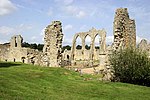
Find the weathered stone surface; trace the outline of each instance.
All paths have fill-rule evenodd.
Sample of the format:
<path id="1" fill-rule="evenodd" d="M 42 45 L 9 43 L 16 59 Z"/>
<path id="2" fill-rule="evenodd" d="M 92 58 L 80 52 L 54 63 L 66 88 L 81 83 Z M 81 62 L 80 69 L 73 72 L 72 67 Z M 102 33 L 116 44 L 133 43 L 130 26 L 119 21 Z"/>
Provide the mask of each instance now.
<path id="1" fill-rule="evenodd" d="M 62 49 L 61 51 L 62 47 L 62 42 L 63 36 L 61 22 L 59 21 L 54 21 L 50 24 L 52 25 L 48 25 L 45 30 L 45 34 L 44 41 L 45 41 L 43 49 L 43 55 L 44 53 L 43 61 L 44 65 L 52 67 L 58 67 L 62 66 L 62 55 L 61 53 Z"/>
<path id="2" fill-rule="evenodd" d="M 33 49 L 27 48 L 22 47 L 23 37 L 22 39 L 21 35 L 14 35 L 13 38 L 12 36 L 9 44 L 6 44 L 0 45 L 1 46 L 0 49 L 0 60 L 5 61 L 20 62 L 27 63 L 38 64 L 38 66 L 40 62 L 38 61 L 40 61 L 39 57 L 41 53 L 37 50 Z"/>
<path id="3" fill-rule="evenodd" d="M 129 16 L 127 9 L 128 8 L 120 8 L 116 10 L 114 21 L 113 34 L 114 32 L 114 43 L 113 48 L 114 50 L 118 50 L 122 48 L 122 49 L 128 47 L 134 47 L 135 49 L 136 45 L 136 34 L 135 21 L 130 19 Z"/>
<path id="4" fill-rule="evenodd" d="M 34 49 L 26 48 L 22 47 L 23 37 L 22 39 L 21 35 L 16 35 L 12 37 L 11 36 L 10 44 L 6 45 L 5 44 L 1 45 L 0 46 L 0 60 L 5 61 L 21 62 L 26 63 L 30 63 L 35 65 L 50 66 L 57 67 L 61 66 L 62 60 L 62 56 L 61 52 L 62 46 L 62 41 L 63 37 L 62 30 L 61 22 L 59 21 L 53 21 L 51 25 L 47 26 L 46 30 L 45 31 L 45 36 L 44 38 L 45 42 L 43 50 L 43 52 L 39 52 L 38 50 Z"/>
<path id="5" fill-rule="evenodd" d="M 76 64 L 76 60 L 80 60 L 84 61 L 83 63 L 87 61 L 89 63 L 88 65 L 92 67 L 93 65 L 93 60 L 99 60 L 100 62 L 100 66 L 103 66 L 104 64 L 104 63 L 103 59 L 105 58 L 106 42 L 106 31 L 104 30 L 97 30 L 94 28 L 93 28 L 87 32 L 81 32 L 74 35 L 72 46 L 71 51 L 71 57 L 72 65 L 75 65 Z M 85 40 L 87 36 L 90 36 L 91 37 L 90 50 L 86 50 L 85 47 Z M 81 38 L 82 42 L 82 48 L 81 50 L 77 50 L 76 47 L 76 40 L 78 37 Z M 98 34 L 100 37 L 99 41 L 99 45 L 100 49 L 98 50 L 95 49 L 95 39 Z"/>
<path id="6" fill-rule="evenodd" d="M 13 35 L 15 36 L 11 37 L 10 44 L 11 48 L 15 48 L 15 47 L 19 48 L 23 47 L 21 45 L 23 41 L 23 39 L 21 35 Z"/>
<path id="7" fill-rule="evenodd" d="M 144 39 L 143 38 L 137 46 L 137 48 L 142 49 L 140 50 L 145 50 L 145 52 L 148 48 L 148 45 L 147 40 Z"/>
<path id="8" fill-rule="evenodd" d="M 150 57 L 150 43 L 148 44 L 147 40 L 144 39 L 143 38 L 137 46 L 137 48 L 143 51 L 146 51 L 149 55 L 149 59 Z"/>
<path id="9" fill-rule="evenodd" d="M 10 43 L 6 43 L 4 44 L 0 44 L 0 61 L 7 61 L 8 59 L 8 55 L 10 48 Z"/>
<path id="10" fill-rule="evenodd" d="M 113 76 L 113 70 L 110 64 L 109 59 L 109 55 L 111 55 L 113 50 L 118 50 L 122 48 L 122 49 L 128 47 L 136 47 L 136 34 L 135 21 L 130 19 L 128 13 L 127 8 L 121 8 L 117 9 L 115 14 L 113 31 L 114 37 L 114 41 L 113 45 L 106 47 L 106 31 L 104 30 L 97 30 L 94 28 L 86 32 L 82 32 L 75 34 L 73 39 L 71 51 L 65 50 L 63 54 L 62 53 L 62 38 L 63 40 L 62 26 L 60 21 L 54 21 L 49 25 L 46 27 L 45 31 L 43 52 L 39 52 L 38 50 L 27 48 L 25 48 L 21 46 L 23 39 L 20 35 L 16 35 L 11 38 L 10 43 L 6 44 L 0 44 L 0 60 L 5 61 L 12 61 L 28 63 L 36 65 L 55 67 L 66 66 L 76 67 L 76 63 L 84 72 L 83 68 L 86 66 L 91 67 L 92 71 L 94 70 L 96 74 L 102 72 L 103 76 L 103 80 L 105 80 L 110 81 Z M 144 50 L 149 52 L 149 58 L 150 56 L 150 44 L 148 44 L 146 40 L 142 40 L 139 44 L 138 47 L 139 49 Z M 87 36 L 91 37 L 90 50 L 85 49 L 85 40 Z M 76 41 L 78 37 L 81 38 L 82 42 L 82 49 L 77 51 L 76 46 Z M 99 49 L 95 49 L 95 39 L 98 34 L 100 36 L 99 41 Z M 94 61 L 97 61 L 95 60 L 100 60 L 97 62 L 99 66 L 97 67 L 93 66 Z M 78 64 L 81 59 L 81 65 Z M 70 65 L 72 64 L 73 66 Z"/>

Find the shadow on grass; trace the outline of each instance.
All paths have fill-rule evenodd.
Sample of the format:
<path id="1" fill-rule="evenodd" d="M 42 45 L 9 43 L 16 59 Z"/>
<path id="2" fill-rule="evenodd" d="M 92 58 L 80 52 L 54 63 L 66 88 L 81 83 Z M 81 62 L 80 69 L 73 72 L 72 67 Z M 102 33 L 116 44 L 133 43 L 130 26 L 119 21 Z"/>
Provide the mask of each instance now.
<path id="1" fill-rule="evenodd" d="M 14 63 L 6 62 L 0 62 L 0 68 L 9 67 L 11 67 L 21 65 L 21 64 Z"/>

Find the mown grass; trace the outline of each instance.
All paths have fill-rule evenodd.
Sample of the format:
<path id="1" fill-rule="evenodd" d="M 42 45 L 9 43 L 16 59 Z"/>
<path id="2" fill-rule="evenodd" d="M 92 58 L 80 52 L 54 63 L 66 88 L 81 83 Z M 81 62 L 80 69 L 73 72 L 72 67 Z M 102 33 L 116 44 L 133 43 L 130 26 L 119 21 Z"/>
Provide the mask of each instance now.
<path id="1" fill-rule="evenodd" d="M 150 100 L 150 88 L 148 87 L 141 86 L 122 83 L 103 82 L 101 81 L 96 80 L 95 76 L 88 75 L 84 75 L 81 77 L 78 73 L 61 68 L 52 68 L 36 66 L 26 64 L 18 63 L 4 63 L 0 62 L 0 99 L 5 100 Z M 90 78 L 88 79 L 92 78 L 92 80 L 84 80 Z"/>

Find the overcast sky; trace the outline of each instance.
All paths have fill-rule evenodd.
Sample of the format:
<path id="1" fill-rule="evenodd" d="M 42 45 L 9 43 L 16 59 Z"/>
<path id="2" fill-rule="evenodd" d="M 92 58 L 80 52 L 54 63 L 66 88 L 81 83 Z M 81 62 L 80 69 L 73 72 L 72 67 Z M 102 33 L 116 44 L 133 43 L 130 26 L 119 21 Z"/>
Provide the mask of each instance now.
<path id="1" fill-rule="evenodd" d="M 26 42 L 33 43 L 43 43 L 44 28 L 51 23 L 51 21 L 55 20 L 59 20 L 62 22 L 64 37 L 63 41 L 63 45 L 71 44 L 74 34 L 79 32 L 86 31 L 87 31 L 93 27 L 97 29 L 105 29 L 107 33 L 107 43 L 111 43 L 113 40 L 113 26 L 114 14 L 116 9 L 121 7 L 124 8 L 128 8 L 129 15 L 131 19 L 135 19 L 136 23 L 137 42 L 139 42 L 141 38 L 146 38 L 149 42 L 150 38 L 150 0 L 0 0 L 0 43 L 8 42 L 9 41 L 11 36 L 15 34 L 21 34 Z"/>

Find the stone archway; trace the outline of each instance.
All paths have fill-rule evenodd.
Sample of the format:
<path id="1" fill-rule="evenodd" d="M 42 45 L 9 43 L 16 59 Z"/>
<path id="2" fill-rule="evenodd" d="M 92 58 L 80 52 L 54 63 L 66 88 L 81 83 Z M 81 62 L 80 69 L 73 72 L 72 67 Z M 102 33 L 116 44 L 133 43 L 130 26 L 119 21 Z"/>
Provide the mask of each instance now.
<path id="1" fill-rule="evenodd" d="M 82 51 L 83 51 L 83 59 L 86 60 L 90 60 L 90 55 L 91 53 L 87 51 L 90 51 L 91 49 L 92 37 L 88 34 L 86 34 L 83 39 L 84 44 L 83 42 L 84 46 L 84 47 Z"/>
<path id="2" fill-rule="evenodd" d="M 99 60 L 99 54 L 101 47 L 101 41 L 102 39 L 99 34 L 95 34 L 94 39 L 94 41 L 93 45 L 94 43 L 93 48 L 94 46 L 93 53 L 94 53 L 93 58 L 95 60 Z"/>
<path id="3" fill-rule="evenodd" d="M 25 57 L 21 57 L 22 63 L 26 62 L 25 61 Z"/>
<path id="4" fill-rule="evenodd" d="M 79 36 L 82 40 L 82 52 L 81 50 L 82 54 L 82 58 L 86 58 L 84 57 L 85 51 L 85 40 L 87 35 L 89 35 L 91 38 L 90 49 L 89 53 L 90 51 L 89 62 L 91 67 L 93 64 L 94 51 L 95 45 L 94 46 L 95 42 L 95 39 L 97 35 L 99 35 L 101 39 L 99 43 L 100 47 L 99 54 L 99 59 L 101 59 L 101 56 L 105 55 L 106 43 L 106 39 L 105 41 L 106 35 L 106 34 L 105 30 L 97 30 L 94 28 L 93 28 L 87 32 L 83 32 L 75 34 L 75 37 L 74 35 L 71 51 L 71 58 L 72 64 L 73 66 L 75 62 L 76 62 L 74 58 L 75 56 L 75 52 L 76 40 Z M 103 61 L 102 62 L 103 64 Z"/>

